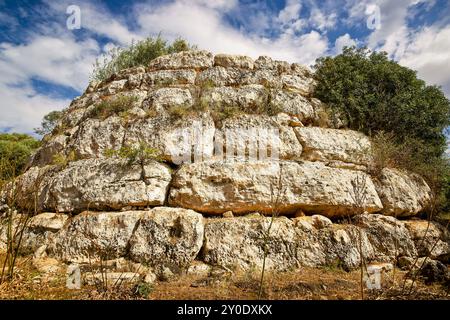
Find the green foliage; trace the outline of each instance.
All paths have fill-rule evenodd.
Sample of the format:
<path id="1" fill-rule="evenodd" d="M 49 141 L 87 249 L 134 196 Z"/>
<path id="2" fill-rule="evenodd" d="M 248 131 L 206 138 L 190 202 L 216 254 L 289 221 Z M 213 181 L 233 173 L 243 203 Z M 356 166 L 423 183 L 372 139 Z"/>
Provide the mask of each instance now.
<path id="1" fill-rule="evenodd" d="M 34 150 L 38 148 L 41 142 L 26 134 L 20 134 L 16 133 L 10 134 L 0 134 L 0 181 L 8 180 L 20 174 L 21 174 Z"/>
<path id="2" fill-rule="evenodd" d="M 157 160 L 157 161 L 161 160 L 161 153 L 158 149 L 150 147 L 145 143 L 141 142 L 137 147 L 128 146 L 124 146 L 117 150 L 109 149 L 105 150 L 104 155 L 109 158 L 114 157 L 118 157 L 123 159 L 127 159 L 128 165 L 135 163 L 143 164 L 148 160 Z"/>
<path id="3" fill-rule="evenodd" d="M 393 132 L 396 142 L 402 143 L 408 139 L 420 141 L 428 145 L 427 152 L 429 157 L 439 157 L 445 149 L 445 137 L 443 131 L 450 123 L 450 103 L 441 90 L 435 86 L 427 86 L 424 81 L 417 78 L 416 72 L 389 60 L 386 53 L 369 52 L 366 48 L 357 49 L 353 47 L 344 49 L 343 53 L 335 57 L 325 57 L 317 60 L 315 76 L 318 84 L 315 90 L 315 96 L 328 105 L 331 110 L 339 113 L 348 121 L 350 128 L 372 135 L 380 131 Z"/>
<path id="4" fill-rule="evenodd" d="M 52 132 L 55 127 L 56 127 L 57 123 L 61 118 L 63 114 L 63 111 L 53 111 L 45 115 L 41 123 L 41 127 L 37 128 L 34 129 L 34 132 L 39 135 L 45 135 Z"/>
<path id="5" fill-rule="evenodd" d="M 145 66 L 152 60 L 159 56 L 178 52 L 196 49 L 196 47 L 190 45 L 184 40 L 179 38 L 170 44 L 159 36 L 157 37 L 149 37 L 136 43 L 133 42 L 129 48 L 115 48 L 109 51 L 106 56 L 102 61 L 97 60 L 94 66 L 94 70 L 91 76 L 92 80 L 101 81 L 107 79 L 114 74 L 122 70 L 133 67 L 141 66 Z"/>
<path id="6" fill-rule="evenodd" d="M 76 160 L 76 155 L 74 151 L 70 151 L 68 155 L 61 153 L 56 154 L 53 156 L 52 163 L 53 165 L 57 165 L 62 167 L 63 168 L 64 168 L 71 162 Z"/>
<path id="7" fill-rule="evenodd" d="M 148 298 L 150 295 L 154 290 L 154 289 L 153 285 L 142 281 L 140 281 L 140 282 L 136 284 L 134 290 L 135 294 L 139 297 L 146 298 Z"/>
<path id="8" fill-rule="evenodd" d="M 134 104 L 139 98 L 135 96 L 122 95 L 118 95 L 110 99 L 104 100 L 95 106 L 92 110 L 90 116 L 94 118 L 99 118 L 103 120 L 107 118 L 112 115 L 121 114 L 132 108 Z"/>
<path id="9" fill-rule="evenodd" d="M 450 199 L 445 200 L 445 194 L 450 197 L 450 192 L 446 189 L 449 166 L 448 161 L 443 155 L 446 148 L 446 138 L 444 132 L 450 124 L 450 102 L 439 87 L 426 85 L 424 81 L 417 78 L 416 72 L 388 59 L 387 53 L 371 52 L 365 48 L 353 48 L 344 48 L 343 53 L 335 57 L 325 57 L 317 60 L 315 77 L 318 83 L 314 95 L 328 106 L 330 112 L 334 115 L 339 115 L 347 121 L 351 129 L 362 131 L 373 138 L 375 162 L 375 174 L 385 167 L 397 167 L 418 173 L 426 179 L 437 198 L 442 200 L 441 204 L 449 203 Z"/>

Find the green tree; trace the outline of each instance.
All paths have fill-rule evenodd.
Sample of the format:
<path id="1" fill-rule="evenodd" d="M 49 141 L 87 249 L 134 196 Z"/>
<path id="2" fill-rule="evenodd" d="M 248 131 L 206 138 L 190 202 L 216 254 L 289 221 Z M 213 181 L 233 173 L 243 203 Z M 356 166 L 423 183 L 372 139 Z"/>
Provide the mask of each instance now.
<path id="1" fill-rule="evenodd" d="M 347 120 L 350 128 L 361 131 L 369 135 L 374 135 L 377 131 L 392 132 L 398 143 L 406 142 L 424 146 L 421 156 L 424 160 L 430 157 L 441 157 L 446 147 L 445 128 L 450 125 L 450 103 L 440 88 L 435 86 L 427 86 L 424 81 L 417 78 L 416 72 L 389 59 L 386 53 L 371 52 L 365 48 L 352 48 L 344 48 L 343 54 L 333 57 L 324 57 L 317 60 L 315 65 L 316 71 L 315 76 L 318 84 L 315 90 L 315 96 L 328 105 L 332 112 L 336 112 Z"/>
<path id="2" fill-rule="evenodd" d="M 178 52 L 196 49 L 196 46 L 191 45 L 183 39 L 179 38 L 174 41 L 170 44 L 159 36 L 155 37 L 149 37 L 136 43 L 133 42 L 129 48 L 114 48 L 110 50 L 102 60 L 97 60 L 94 66 L 94 70 L 91 76 L 91 80 L 101 81 L 107 79 L 114 74 L 124 69 L 140 66 L 145 66 L 152 60 L 159 56 Z"/>
<path id="3" fill-rule="evenodd" d="M 37 128 L 34 129 L 34 132 L 39 135 L 45 135 L 52 132 L 55 127 L 62 116 L 63 115 L 63 111 L 53 111 L 44 116 L 44 117 L 41 123 L 41 127 Z"/>
<path id="4" fill-rule="evenodd" d="M 347 121 L 349 128 L 361 131 L 374 138 L 374 142 L 379 140 L 380 134 L 392 137 L 388 142 L 394 144 L 396 152 L 389 152 L 392 157 L 382 161 L 420 174 L 424 177 L 435 192 L 443 195 L 443 204 L 449 207 L 450 195 L 448 180 L 449 163 L 443 154 L 447 148 L 445 130 L 450 124 L 450 102 L 439 87 L 426 85 L 424 81 L 417 78 L 416 72 L 389 59 L 385 52 L 372 52 L 365 48 L 344 48 L 343 53 L 334 57 L 325 57 L 317 59 L 315 67 L 317 84 L 314 95 L 327 105 L 332 115 L 338 115 Z"/>
<path id="5" fill-rule="evenodd" d="M 21 173 L 25 167 L 31 155 L 38 146 L 39 148 L 40 142 L 29 135 L 16 133 L 10 134 L 0 134 L 0 182 L 13 178 Z"/>

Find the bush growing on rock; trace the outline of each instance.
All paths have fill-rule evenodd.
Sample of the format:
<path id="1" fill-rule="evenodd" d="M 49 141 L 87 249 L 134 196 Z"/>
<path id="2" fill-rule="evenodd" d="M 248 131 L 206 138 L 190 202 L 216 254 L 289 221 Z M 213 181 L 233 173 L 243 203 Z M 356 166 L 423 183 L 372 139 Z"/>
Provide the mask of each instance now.
<path id="1" fill-rule="evenodd" d="M 381 52 L 370 52 L 367 48 L 344 48 L 343 53 L 334 57 L 325 57 L 317 59 L 315 77 L 317 81 L 314 95 L 328 106 L 330 111 L 343 117 L 351 129 L 358 130 L 374 138 L 375 150 L 375 160 L 382 166 L 397 166 L 417 173 L 425 177 L 428 183 L 436 187 L 436 194 L 443 193 L 449 163 L 443 156 L 446 146 L 446 139 L 444 131 L 450 124 L 450 102 L 439 87 L 426 85 L 424 81 L 418 79 L 415 71 L 402 66 L 388 58 L 387 53 Z"/>
<path id="2" fill-rule="evenodd" d="M 0 181 L 8 180 L 22 173 L 32 153 L 41 144 L 36 139 L 26 134 L 20 134 L 16 133 L 10 134 L 0 134 Z"/>
<path id="3" fill-rule="evenodd" d="M 129 48 L 114 48 L 109 51 L 104 59 L 101 61 L 97 59 L 96 63 L 94 65 L 94 70 L 91 76 L 92 80 L 99 81 L 107 79 L 117 72 L 128 68 L 147 65 L 150 61 L 159 56 L 178 52 L 191 50 L 197 48 L 180 38 L 177 39 L 170 44 L 159 36 L 157 37 L 149 37 L 136 43 L 133 42 Z"/>
<path id="4" fill-rule="evenodd" d="M 92 118 L 99 118 L 103 120 L 114 114 L 119 114 L 125 112 L 133 107 L 133 104 L 137 101 L 137 97 L 133 96 L 119 95 L 111 99 L 105 100 L 101 102 L 92 109 L 91 114 Z"/>

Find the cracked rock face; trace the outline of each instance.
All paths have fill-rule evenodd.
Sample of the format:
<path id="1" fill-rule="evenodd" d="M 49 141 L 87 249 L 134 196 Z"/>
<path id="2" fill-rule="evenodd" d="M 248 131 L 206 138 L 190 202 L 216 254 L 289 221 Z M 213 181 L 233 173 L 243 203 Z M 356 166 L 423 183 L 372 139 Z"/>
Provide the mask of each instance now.
<path id="1" fill-rule="evenodd" d="M 160 269 L 168 268 L 174 272 L 186 269 L 195 258 L 202 247 L 203 241 L 204 227 L 202 215 L 191 210 L 177 208 L 157 207 L 143 215 L 138 224 L 130 240 L 129 247 L 130 258 L 135 261 Z"/>
<path id="2" fill-rule="evenodd" d="M 345 129 L 345 124 L 338 115 L 326 116 L 326 106 L 312 95 L 315 83 L 312 71 L 306 67 L 262 56 L 255 60 L 241 55 L 217 55 L 204 51 L 187 51 L 159 57 L 142 66 L 123 70 L 103 81 L 90 83 L 83 95 L 73 100 L 52 133 L 46 136 L 43 144 L 30 161 L 28 170 L 19 178 L 15 187 L 7 188 L 0 197 L 19 191 L 23 211 L 78 213 L 84 210 L 115 210 L 152 207 L 168 204 L 209 214 L 216 214 L 231 211 L 237 214 L 258 211 L 269 214 L 273 209 L 271 192 L 280 181 L 285 190 L 280 206 L 281 214 L 295 213 L 299 209 L 310 215 L 318 213 L 328 217 L 344 217 L 357 211 L 380 212 L 386 215 L 409 217 L 425 211 L 430 201 L 430 189 L 420 177 L 399 170 L 385 169 L 379 177 L 369 176 L 372 159 L 370 139 L 361 133 Z M 354 183 L 365 180 L 364 203 L 355 203 Z M 138 152 L 140 148 L 147 152 L 144 165 L 120 150 Z"/>
<path id="3" fill-rule="evenodd" d="M 24 188 L 24 195 L 28 189 L 30 198 L 25 198 L 22 203 L 30 203 L 36 196 L 38 209 L 42 210 L 46 209 L 57 212 L 79 212 L 85 210 L 99 210 L 110 209 L 115 210 L 127 207 L 141 207 L 163 205 L 171 178 L 170 170 L 166 165 L 153 161 L 148 161 L 145 165 L 135 164 L 129 164 L 127 160 L 115 159 L 87 159 L 70 163 L 66 168 L 52 167 L 36 168 L 23 176 L 19 181 L 20 187 Z"/>
<path id="4" fill-rule="evenodd" d="M 380 210 L 382 206 L 370 177 L 362 172 L 358 173 L 352 170 L 330 168 L 321 163 L 312 162 L 264 161 L 242 162 L 238 161 L 216 161 L 195 163 L 183 166 L 175 174 L 170 194 L 169 201 L 170 205 L 194 209 L 201 212 L 220 213 L 231 211 L 238 213 L 257 212 L 271 213 L 276 193 L 271 192 L 271 186 L 275 186 L 275 190 L 280 195 L 278 209 L 282 213 L 287 213 L 302 209 L 319 213 L 327 216 L 350 215 L 356 212 L 354 208 L 352 181 L 359 177 L 366 180 L 365 198 L 362 209 L 368 212 L 375 212 Z"/>

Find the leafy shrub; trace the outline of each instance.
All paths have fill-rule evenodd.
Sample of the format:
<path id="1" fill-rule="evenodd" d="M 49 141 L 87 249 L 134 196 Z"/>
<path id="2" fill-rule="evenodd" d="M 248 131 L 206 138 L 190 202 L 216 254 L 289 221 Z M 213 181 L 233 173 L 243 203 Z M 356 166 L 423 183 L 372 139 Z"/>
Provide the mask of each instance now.
<path id="1" fill-rule="evenodd" d="M 41 123 L 41 127 L 37 128 L 34 129 L 34 132 L 39 135 L 45 135 L 52 132 L 61 118 L 63 114 L 63 111 L 51 111 L 51 112 L 45 115 Z"/>
<path id="2" fill-rule="evenodd" d="M 386 53 L 371 52 L 364 48 L 358 49 L 354 48 L 344 48 L 343 53 L 335 57 L 326 57 L 317 59 L 315 76 L 318 83 L 314 95 L 328 106 L 332 111 L 340 113 L 348 123 L 350 128 L 361 131 L 369 135 L 373 135 L 380 131 L 393 132 L 396 142 L 401 143 L 411 138 L 425 143 L 430 146 L 426 149 L 428 157 L 437 157 L 441 156 L 446 146 L 446 140 L 443 131 L 450 123 L 450 103 L 441 90 L 435 86 L 427 86 L 424 81 L 417 78 L 416 72 L 389 60 Z"/>
<path id="3" fill-rule="evenodd" d="M 450 200 L 439 196 L 449 193 L 445 189 L 449 168 L 448 160 L 443 156 L 447 146 L 444 131 L 450 124 L 450 102 L 439 87 L 426 85 L 424 81 L 417 78 L 416 72 L 388 59 L 387 53 L 371 52 L 365 48 L 353 48 L 344 48 L 343 53 L 335 57 L 325 57 L 317 59 L 315 76 L 317 83 L 314 95 L 328 106 L 330 112 L 340 115 L 351 129 L 362 131 L 373 138 L 375 162 L 375 172 L 379 172 L 384 166 L 394 166 L 418 173 L 426 179 L 437 198 L 443 199 L 443 205 Z"/>
<path id="4" fill-rule="evenodd" d="M 62 168 L 66 168 L 70 161 L 71 162 L 76 160 L 76 155 L 74 151 L 72 151 L 74 150 L 70 151 L 68 155 L 62 154 L 64 153 L 59 153 L 54 155 L 52 161 L 53 159 L 52 164 L 55 165 L 61 166 Z"/>
<path id="5" fill-rule="evenodd" d="M 170 44 L 159 36 L 155 38 L 149 37 L 136 43 L 133 42 L 129 48 L 115 48 L 109 51 L 106 56 L 102 61 L 97 60 L 94 66 L 94 70 L 91 76 L 92 80 L 101 81 L 107 79 L 114 74 L 120 71 L 128 68 L 147 65 L 152 60 L 159 56 L 178 52 L 196 49 L 196 47 L 189 44 L 184 40 L 179 38 Z"/>
<path id="6" fill-rule="evenodd" d="M 135 102 L 138 101 L 138 97 L 134 96 L 122 95 L 117 95 L 111 99 L 105 100 L 96 105 L 92 110 L 90 116 L 94 118 L 99 118 L 103 120 L 107 118 L 112 115 L 119 114 L 123 113 L 132 108 Z"/>
<path id="7" fill-rule="evenodd" d="M 161 160 L 161 153 L 158 149 L 150 147 L 145 143 L 141 142 L 137 147 L 128 146 L 124 146 L 117 150 L 113 149 L 109 149 L 105 150 L 104 155 L 109 158 L 114 157 L 118 157 L 123 159 L 127 159 L 128 165 L 135 163 L 143 164 L 147 160 Z"/>
<path id="8" fill-rule="evenodd" d="M 12 133 L 14 134 L 0 134 L 0 181 L 8 180 L 22 173 L 32 153 L 39 147 L 40 143 L 39 141 L 28 135 L 24 134 Z"/>

